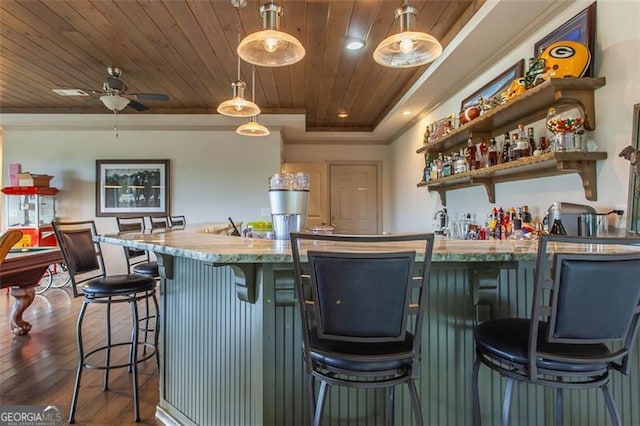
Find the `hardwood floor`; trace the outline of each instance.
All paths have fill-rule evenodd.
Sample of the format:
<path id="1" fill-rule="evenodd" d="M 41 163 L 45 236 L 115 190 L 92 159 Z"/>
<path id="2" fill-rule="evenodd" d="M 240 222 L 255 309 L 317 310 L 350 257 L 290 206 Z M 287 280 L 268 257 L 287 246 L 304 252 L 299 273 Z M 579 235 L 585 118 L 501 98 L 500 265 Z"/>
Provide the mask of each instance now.
<path id="1" fill-rule="evenodd" d="M 38 295 L 23 317 L 34 327 L 26 336 L 14 336 L 9 329 L 9 316 L 14 300 L 3 288 L 0 292 L 0 406 L 37 404 L 60 405 L 66 422 L 71 401 L 77 358 L 75 326 L 82 299 L 74 299 L 69 288 L 57 289 L 51 288 L 42 295 Z M 84 369 L 76 414 L 76 425 L 124 425 L 128 424 L 153 425 L 161 424 L 155 419 L 155 408 L 159 398 L 158 375 L 155 359 L 151 359 L 139 365 L 140 413 L 141 423 L 133 423 L 133 403 L 131 377 L 124 368 L 111 371 L 109 391 L 102 391 L 103 371 Z M 102 306 L 90 305 L 84 320 L 83 333 L 86 349 L 102 344 L 104 336 L 104 310 Z M 131 324 L 129 304 L 115 304 L 112 310 L 113 341 L 130 339 Z M 118 356 L 126 356 L 124 349 Z"/>

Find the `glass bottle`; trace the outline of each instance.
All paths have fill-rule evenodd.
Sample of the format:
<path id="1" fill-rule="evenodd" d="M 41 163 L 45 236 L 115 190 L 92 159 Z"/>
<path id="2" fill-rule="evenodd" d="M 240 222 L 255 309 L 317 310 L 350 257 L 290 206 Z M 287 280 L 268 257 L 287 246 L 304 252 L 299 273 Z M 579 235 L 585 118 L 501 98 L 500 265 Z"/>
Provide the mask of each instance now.
<path id="1" fill-rule="evenodd" d="M 530 212 L 529 213 L 529 209 L 528 205 L 523 205 L 521 209 L 521 219 L 522 223 L 532 223 L 532 216 Z"/>
<path id="2" fill-rule="evenodd" d="M 502 158 L 502 162 L 506 163 L 507 162 L 511 161 L 511 149 L 510 136 L 508 132 L 507 131 L 504 135 L 503 149 Z"/>
<path id="3" fill-rule="evenodd" d="M 494 166 L 498 164 L 498 152 L 497 143 L 495 138 L 491 138 L 490 144 L 488 150 L 488 161 L 487 165 L 490 166 Z"/>
<path id="4" fill-rule="evenodd" d="M 532 127 L 528 127 L 527 130 L 527 137 L 529 142 L 530 148 L 530 155 L 534 155 L 538 148 L 537 148 L 534 136 L 534 128 Z"/>

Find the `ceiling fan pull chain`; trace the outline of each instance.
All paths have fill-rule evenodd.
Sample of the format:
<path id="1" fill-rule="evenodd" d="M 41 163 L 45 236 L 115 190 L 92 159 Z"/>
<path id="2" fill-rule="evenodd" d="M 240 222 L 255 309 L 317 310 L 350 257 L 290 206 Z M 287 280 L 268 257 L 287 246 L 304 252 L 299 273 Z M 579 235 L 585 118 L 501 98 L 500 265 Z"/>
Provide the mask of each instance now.
<path id="1" fill-rule="evenodd" d="M 119 137 L 118 128 L 118 115 L 116 111 L 113 111 L 114 115 L 114 123 L 115 121 L 114 127 L 115 137 L 117 138 Z"/>

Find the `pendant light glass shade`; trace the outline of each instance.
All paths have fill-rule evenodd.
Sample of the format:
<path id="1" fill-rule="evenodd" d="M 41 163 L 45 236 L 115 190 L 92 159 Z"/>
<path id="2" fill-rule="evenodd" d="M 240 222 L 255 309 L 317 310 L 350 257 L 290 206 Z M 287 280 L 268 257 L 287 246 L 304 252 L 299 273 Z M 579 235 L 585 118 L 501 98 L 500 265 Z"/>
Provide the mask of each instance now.
<path id="1" fill-rule="evenodd" d="M 305 55 L 305 50 L 300 41 L 293 36 L 285 32 L 279 31 L 279 20 L 282 13 L 282 8 L 274 3 L 266 3 L 260 7 L 260 12 L 263 19 L 263 30 L 250 34 L 241 41 L 237 49 L 238 55 L 245 61 L 259 66 L 270 67 L 277 67 L 291 65 L 301 60 Z"/>
<path id="2" fill-rule="evenodd" d="M 104 95 L 99 98 L 102 103 L 110 110 L 114 112 L 118 112 L 123 110 L 130 102 L 129 99 L 116 94 L 114 95 Z"/>
<path id="3" fill-rule="evenodd" d="M 259 107 L 252 101 L 245 99 L 244 92 L 247 84 L 243 81 L 239 80 L 232 83 L 233 93 L 233 98 L 223 102 L 217 107 L 217 112 L 223 115 L 234 117 L 248 117 L 256 115 L 260 113 Z"/>
<path id="4" fill-rule="evenodd" d="M 410 28 L 414 22 L 417 12 L 417 8 L 406 4 L 395 10 L 395 18 L 400 20 L 400 32 L 385 39 L 378 45 L 374 52 L 373 57 L 375 61 L 381 65 L 394 68 L 405 68 L 419 66 L 427 64 L 436 59 L 442 52 L 443 48 L 437 39 L 431 35 L 423 32 L 410 31 Z"/>
<path id="5" fill-rule="evenodd" d="M 257 121 L 257 116 L 252 116 L 247 123 L 242 124 L 236 129 L 236 133 L 241 135 L 258 137 L 261 136 L 266 136 L 270 134 L 270 132 L 267 127 L 264 126 Z"/>

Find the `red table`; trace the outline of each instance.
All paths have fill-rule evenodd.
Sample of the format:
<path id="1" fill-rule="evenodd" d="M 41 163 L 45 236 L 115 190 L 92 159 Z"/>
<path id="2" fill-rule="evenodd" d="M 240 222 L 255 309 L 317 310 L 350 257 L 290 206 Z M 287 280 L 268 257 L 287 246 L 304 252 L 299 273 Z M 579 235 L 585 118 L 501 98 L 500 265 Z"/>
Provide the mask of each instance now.
<path id="1" fill-rule="evenodd" d="M 41 250 L 34 250 L 25 252 L 11 253 L 0 264 L 0 288 L 9 287 L 11 295 L 16 299 L 11 312 L 10 327 L 12 332 L 17 335 L 23 335 L 28 333 L 32 328 L 31 324 L 23 320 L 23 314 L 33 301 L 35 296 L 35 288 L 49 265 L 62 261 L 61 252 L 56 248 Z"/>

